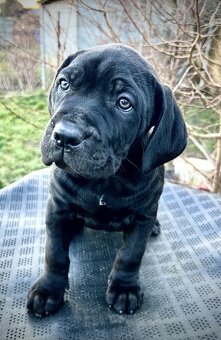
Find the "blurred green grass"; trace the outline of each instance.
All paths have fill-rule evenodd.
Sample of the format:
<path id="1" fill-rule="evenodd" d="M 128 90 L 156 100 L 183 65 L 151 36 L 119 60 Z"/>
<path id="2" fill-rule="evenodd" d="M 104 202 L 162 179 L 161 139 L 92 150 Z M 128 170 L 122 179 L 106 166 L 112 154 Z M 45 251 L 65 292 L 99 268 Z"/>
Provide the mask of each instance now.
<path id="1" fill-rule="evenodd" d="M 46 124 L 49 119 L 49 116 L 47 108 L 47 96 L 45 91 L 36 91 L 20 93 L 12 93 L 5 95 L 0 93 L 0 188 L 1 188 L 17 180 L 32 171 L 43 168 L 43 164 L 41 160 L 40 151 L 40 141 Z"/>

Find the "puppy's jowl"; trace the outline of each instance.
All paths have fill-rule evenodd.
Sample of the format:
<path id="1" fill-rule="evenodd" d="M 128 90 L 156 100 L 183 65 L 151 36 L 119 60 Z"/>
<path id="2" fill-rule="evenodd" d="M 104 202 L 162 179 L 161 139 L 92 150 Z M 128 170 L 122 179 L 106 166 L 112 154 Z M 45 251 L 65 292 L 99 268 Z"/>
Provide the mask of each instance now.
<path id="1" fill-rule="evenodd" d="M 50 194 L 47 206 L 46 219 L 47 236 L 44 272 L 31 288 L 28 295 L 28 309 L 41 316 L 56 311 L 63 301 L 64 293 L 68 285 L 69 257 L 69 245 L 77 231 L 79 223 L 83 222 L 85 226 L 102 230 L 123 232 L 123 241 L 115 259 L 108 280 L 106 295 L 106 303 L 118 313 L 133 313 L 142 304 L 143 294 L 139 279 L 139 269 L 148 239 L 152 232 L 157 233 L 159 228 L 156 219 L 159 199 L 163 189 L 164 163 L 178 156 L 186 147 L 186 130 L 182 115 L 169 88 L 161 84 L 150 65 L 135 50 L 120 44 L 112 44 L 81 51 L 68 57 L 58 70 L 49 97 L 49 109 L 51 118 L 43 136 L 41 147 L 43 162 L 47 165 L 53 164 L 50 185 Z"/>

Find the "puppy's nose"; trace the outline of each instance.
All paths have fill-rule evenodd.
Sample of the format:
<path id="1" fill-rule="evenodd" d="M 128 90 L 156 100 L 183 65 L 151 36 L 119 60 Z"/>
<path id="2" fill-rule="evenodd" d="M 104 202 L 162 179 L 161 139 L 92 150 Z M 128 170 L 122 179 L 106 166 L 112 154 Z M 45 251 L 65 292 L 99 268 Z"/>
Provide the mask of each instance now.
<path id="1" fill-rule="evenodd" d="M 67 149 L 71 149 L 69 148 L 77 146 L 84 140 L 84 136 L 83 133 L 74 123 L 68 122 L 63 122 L 61 121 L 56 124 L 54 129 L 53 132 L 52 137 L 54 141 L 58 146 Z"/>

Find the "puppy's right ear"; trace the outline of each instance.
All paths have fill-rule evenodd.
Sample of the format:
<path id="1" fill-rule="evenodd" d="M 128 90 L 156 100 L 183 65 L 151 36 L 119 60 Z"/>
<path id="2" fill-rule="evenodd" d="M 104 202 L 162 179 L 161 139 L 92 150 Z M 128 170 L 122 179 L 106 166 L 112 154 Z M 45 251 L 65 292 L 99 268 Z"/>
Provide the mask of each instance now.
<path id="1" fill-rule="evenodd" d="M 72 61 L 80 54 L 84 52 L 83 50 L 82 50 L 70 55 L 69 55 L 59 67 L 57 70 L 56 74 L 53 80 L 52 85 L 49 92 L 48 103 L 48 107 L 50 115 L 52 115 L 51 109 L 52 103 L 52 91 L 54 83 L 57 77 L 61 70 L 69 66 Z"/>

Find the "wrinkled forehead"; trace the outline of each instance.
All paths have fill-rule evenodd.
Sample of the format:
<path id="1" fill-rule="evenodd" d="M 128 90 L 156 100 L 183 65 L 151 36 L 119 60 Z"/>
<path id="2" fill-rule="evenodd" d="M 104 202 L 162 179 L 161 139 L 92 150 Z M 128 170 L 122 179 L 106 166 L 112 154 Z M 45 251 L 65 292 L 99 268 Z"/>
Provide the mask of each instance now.
<path id="1" fill-rule="evenodd" d="M 79 82 L 85 80 L 95 83 L 103 80 L 107 81 L 111 79 L 117 78 L 121 78 L 125 80 L 132 81 L 141 80 L 148 72 L 148 65 L 144 59 L 136 52 L 132 49 L 122 46 L 117 47 L 111 45 L 107 47 L 103 47 L 93 48 L 88 50 L 81 53 L 71 62 L 69 66 L 59 72 L 62 73 L 68 73 L 69 78 L 74 79 Z"/>

